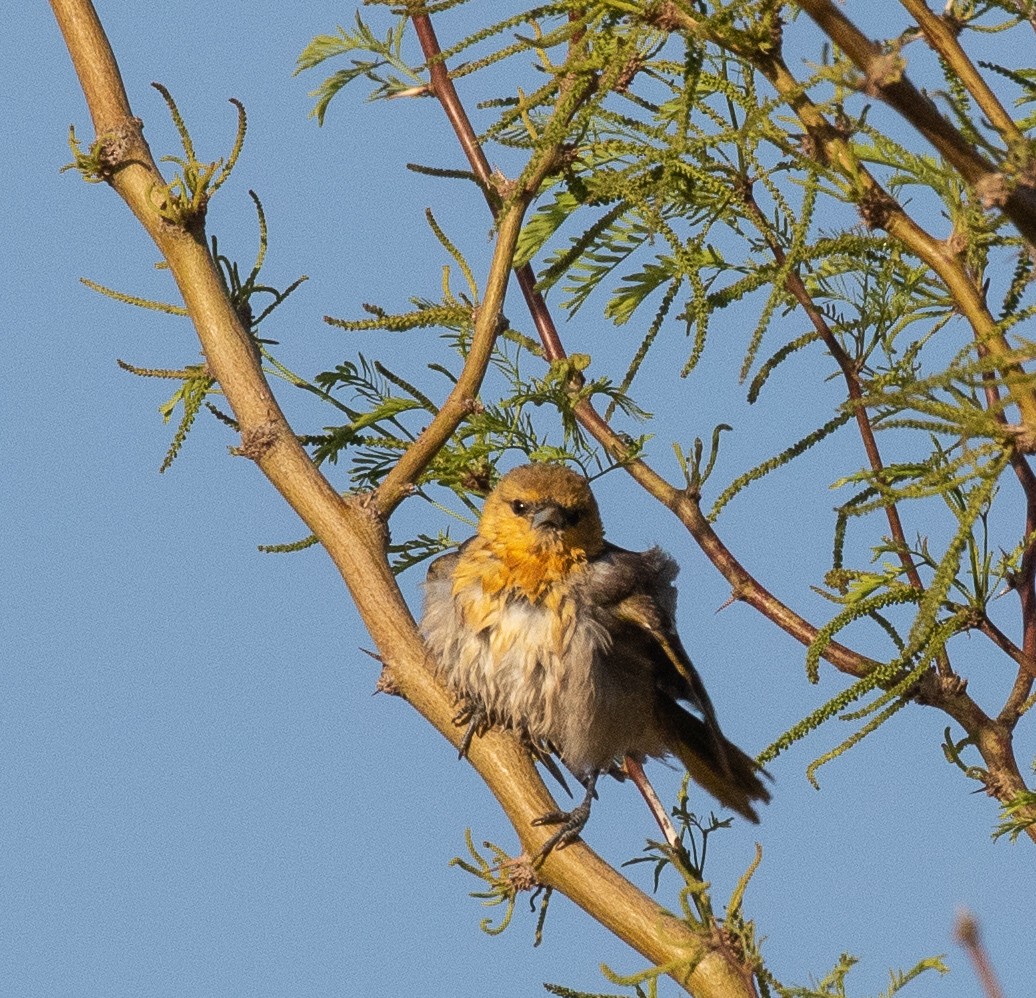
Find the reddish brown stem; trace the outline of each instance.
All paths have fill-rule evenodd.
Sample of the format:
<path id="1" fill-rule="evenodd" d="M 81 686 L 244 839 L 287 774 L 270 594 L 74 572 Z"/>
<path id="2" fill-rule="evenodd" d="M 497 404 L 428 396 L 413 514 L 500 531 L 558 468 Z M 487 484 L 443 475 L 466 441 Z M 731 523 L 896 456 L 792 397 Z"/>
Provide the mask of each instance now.
<path id="1" fill-rule="evenodd" d="M 432 92 L 439 101 L 452 127 L 464 154 L 483 191 L 495 221 L 499 210 L 499 203 L 494 194 L 494 181 L 489 163 L 441 56 L 441 49 L 429 15 L 415 14 L 412 19 L 429 71 Z M 551 315 L 541 294 L 536 287 L 536 278 L 531 266 L 525 265 L 515 269 L 516 277 L 544 349 L 546 359 L 551 362 L 565 358 L 566 354 Z"/>
<path id="2" fill-rule="evenodd" d="M 884 466 L 866 408 L 862 403 L 863 395 L 856 366 L 844 350 L 808 291 L 797 270 L 790 269 L 785 280 L 785 286 L 799 304 L 841 371 L 850 400 L 854 403 L 856 424 L 871 468 L 880 478 Z M 921 578 L 910 554 L 898 509 L 894 503 L 888 503 L 884 508 L 897 553 L 908 579 L 913 587 L 919 590 L 924 588 Z M 757 227 L 766 241 L 779 267 L 783 268 L 787 260 L 785 253 L 755 201 L 750 186 L 743 187 L 745 204 Z"/>
<path id="3" fill-rule="evenodd" d="M 675 850 L 680 848 L 679 836 L 669 816 L 667 811 L 650 782 L 641 763 L 630 756 L 626 756 L 624 762 L 625 771 L 644 799 L 651 813 L 663 834 L 669 846 Z"/>
<path id="4" fill-rule="evenodd" d="M 981 938 L 977 921 L 969 911 L 960 911 L 954 931 L 956 939 L 965 950 L 972 963 L 984 994 L 985 998 L 1005 998 Z"/>
<path id="5" fill-rule="evenodd" d="M 1020 712 L 1031 691 L 1036 673 L 1032 665 L 1036 660 L 1036 477 L 1026 456 L 1015 449 L 1011 456 L 1011 463 L 1026 500 L 1025 535 L 1027 539 L 1018 574 L 1010 580 L 1019 597 L 1022 622 L 1022 645 L 1020 649 L 996 628 L 996 632 L 1017 654 L 997 642 L 1020 666 L 1015 681 L 998 717 L 1001 722 L 1013 728 L 1020 716 Z M 1003 427 L 1007 422 L 1001 402 L 999 390 L 992 375 L 986 375 L 984 387 L 987 407 Z"/>

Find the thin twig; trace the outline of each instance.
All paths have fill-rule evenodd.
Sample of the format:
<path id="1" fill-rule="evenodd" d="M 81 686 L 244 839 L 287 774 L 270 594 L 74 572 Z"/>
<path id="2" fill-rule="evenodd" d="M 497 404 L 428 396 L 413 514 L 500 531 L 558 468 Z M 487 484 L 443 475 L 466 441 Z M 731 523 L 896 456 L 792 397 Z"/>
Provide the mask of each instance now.
<path id="1" fill-rule="evenodd" d="M 1020 717 L 1020 712 L 1030 693 L 1036 673 L 1030 665 L 1036 660 L 1036 477 L 1027 457 L 1014 448 L 1011 455 L 1011 464 L 1026 499 L 1025 532 L 1023 536 L 1027 539 L 1018 572 L 1010 581 L 1019 598 L 1022 624 L 1022 645 L 1017 655 L 1009 651 L 1019 667 L 1013 686 L 998 716 L 998 721 L 1012 730 Z M 994 412 L 994 418 L 1004 427 L 1007 422 L 1000 400 L 999 390 L 992 375 L 984 375 L 984 391 L 988 411 Z"/>
<path id="2" fill-rule="evenodd" d="M 493 346 L 503 323 L 503 305 L 515 250 L 524 215 L 544 180 L 555 167 L 557 149 L 539 149 L 525 170 L 519 186 L 511 185 L 506 199 L 498 195 L 498 179 L 493 174 L 441 55 L 441 49 L 428 14 L 415 14 L 411 16 L 429 68 L 431 92 L 437 97 L 453 128 L 490 208 L 497 228 L 497 241 L 488 281 L 476 318 L 471 347 L 462 372 L 445 403 L 414 444 L 404 453 L 376 491 L 375 502 L 382 515 L 390 514 L 413 487 L 421 473 L 470 412 L 490 362 Z M 561 101 L 555 109 L 555 117 L 563 123 L 578 108 L 578 100 L 569 100 L 563 108 Z M 529 291 L 538 297 L 530 270 L 526 281 L 519 275 L 519 283 L 528 301 Z"/>
<path id="3" fill-rule="evenodd" d="M 648 778 L 641 763 L 629 755 L 624 760 L 625 771 L 644 799 L 652 815 L 655 819 L 667 842 L 672 849 L 679 850 L 681 845 L 678 833 L 669 816 L 668 812 Z"/>
<path id="4" fill-rule="evenodd" d="M 992 641 L 997 647 L 1011 658 L 1029 675 L 1031 680 L 1036 680 L 1036 660 L 1024 652 L 987 617 L 983 615 L 979 620 L 977 629 Z"/>
<path id="5" fill-rule="evenodd" d="M 866 407 L 861 404 L 864 396 L 857 367 L 845 351 L 810 294 L 796 268 L 791 268 L 786 276 L 785 286 L 799 304 L 841 371 L 849 398 L 854 404 L 857 427 L 871 468 L 880 481 L 884 466 Z M 910 553 L 897 505 L 890 502 L 884 508 L 897 554 L 912 586 L 920 591 L 924 589 L 922 580 Z M 754 198 L 750 184 L 743 187 L 743 197 L 746 209 L 768 245 L 780 269 L 785 267 L 787 256 Z"/>

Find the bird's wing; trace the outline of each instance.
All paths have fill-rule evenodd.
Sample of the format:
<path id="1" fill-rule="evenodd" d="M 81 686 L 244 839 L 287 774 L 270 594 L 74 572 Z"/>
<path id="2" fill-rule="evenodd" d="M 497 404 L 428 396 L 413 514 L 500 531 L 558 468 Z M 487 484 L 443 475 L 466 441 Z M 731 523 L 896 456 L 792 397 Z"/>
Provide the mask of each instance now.
<path id="1" fill-rule="evenodd" d="M 430 564 L 426 574 L 426 583 L 430 584 L 444 581 L 452 576 L 457 562 L 460 557 L 460 548 L 435 558 Z"/>
<path id="2" fill-rule="evenodd" d="M 707 692 L 680 639 L 675 624 L 677 591 L 673 583 L 678 571 L 677 563 L 658 547 L 645 552 L 632 552 L 608 544 L 604 552 L 592 562 L 587 591 L 587 599 L 611 617 L 636 629 L 647 640 L 642 643 L 656 671 L 656 682 L 659 689 L 675 699 L 686 701 L 702 714 L 709 726 L 719 730 L 715 711 Z"/>
<path id="3" fill-rule="evenodd" d="M 724 804 L 754 822 L 759 821 L 752 802 L 769 800 L 770 794 L 762 782 L 758 765 L 722 734 L 710 698 L 679 637 L 675 627 L 676 590 L 673 584 L 678 568 L 674 560 L 657 548 L 641 553 L 627 551 L 610 545 L 591 563 L 585 595 L 604 625 L 630 632 L 617 641 L 613 651 L 627 659 L 627 666 L 639 661 L 653 670 L 656 690 L 656 717 L 671 751 L 678 756 L 693 778 Z M 689 713 L 677 701 L 687 702 L 702 715 L 701 719 Z"/>

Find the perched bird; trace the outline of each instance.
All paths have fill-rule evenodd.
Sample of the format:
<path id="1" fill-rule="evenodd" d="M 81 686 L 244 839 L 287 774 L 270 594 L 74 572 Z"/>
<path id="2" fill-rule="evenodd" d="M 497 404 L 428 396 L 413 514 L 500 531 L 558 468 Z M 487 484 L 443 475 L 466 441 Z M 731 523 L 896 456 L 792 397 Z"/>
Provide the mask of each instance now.
<path id="1" fill-rule="evenodd" d="M 476 535 L 431 565 L 426 582 L 422 629 L 441 676 L 463 704 L 457 721 L 468 724 L 462 755 L 474 735 L 495 724 L 515 730 L 543 762 L 554 753 L 587 789 L 584 801 L 572 811 L 547 813 L 536 823 L 561 825 L 540 854 L 573 842 L 586 822 L 599 775 L 616 769 L 627 755 L 637 761 L 676 756 L 694 780 L 726 806 L 756 823 L 754 802 L 770 800 L 756 763 L 723 736 L 707 693 L 675 630 L 677 564 L 658 547 L 639 554 L 606 543 L 597 504 L 585 478 L 557 464 L 529 464 L 507 472 L 485 502 Z"/>

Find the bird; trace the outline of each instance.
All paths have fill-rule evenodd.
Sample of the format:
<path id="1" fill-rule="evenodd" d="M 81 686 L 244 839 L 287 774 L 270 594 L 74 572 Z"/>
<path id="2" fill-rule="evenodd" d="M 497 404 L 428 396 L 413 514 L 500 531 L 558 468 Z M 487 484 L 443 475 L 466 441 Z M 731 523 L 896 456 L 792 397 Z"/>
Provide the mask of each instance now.
<path id="1" fill-rule="evenodd" d="M 463 757 L 473 738 L 495 725 L 512 731 L 566 784 L 551 759 L 555 755 L 585 788 L 585 799 L 570 811 L 552 811 L 533 823 L 560 826 L 539 852 L 541 857 L 576 840 L 587 823 L 598 779 L 607 772 L 621 777 L 623 759 L 676 758 L 696 782 L 721 803 L 752 822 L 759 822 L 755 806 L 771 799 L 758 764 L 722 734 L 712 702 L 676 631 L 676 561 L 658 547 L 639 553 L 606 542 L 599 510 L 587 478 L 563 465 L 543 462 L 522 465 L 504 474 L 485 502 L 475 535 L 431 564 L 425 582 L 421 628 L 436 672 L 461 705 L 454 722 L 468 725 L 460 745 Z"/>

